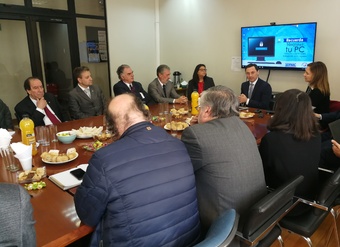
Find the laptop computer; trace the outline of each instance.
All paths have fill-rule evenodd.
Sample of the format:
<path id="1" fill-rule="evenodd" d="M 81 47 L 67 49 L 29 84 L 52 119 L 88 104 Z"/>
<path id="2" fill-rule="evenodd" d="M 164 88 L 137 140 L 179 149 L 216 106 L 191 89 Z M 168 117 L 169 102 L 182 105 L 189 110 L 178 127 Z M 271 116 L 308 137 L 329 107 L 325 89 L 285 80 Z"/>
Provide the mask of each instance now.
<path id="1" fill-rule="evenodd" d="M 333 139 L 339 143 L 340 143 L 340 119 L 339 119 L 335 121 L 334 121 L 330 123 L 329 122 L 329 127 L 333 137 Z"/>

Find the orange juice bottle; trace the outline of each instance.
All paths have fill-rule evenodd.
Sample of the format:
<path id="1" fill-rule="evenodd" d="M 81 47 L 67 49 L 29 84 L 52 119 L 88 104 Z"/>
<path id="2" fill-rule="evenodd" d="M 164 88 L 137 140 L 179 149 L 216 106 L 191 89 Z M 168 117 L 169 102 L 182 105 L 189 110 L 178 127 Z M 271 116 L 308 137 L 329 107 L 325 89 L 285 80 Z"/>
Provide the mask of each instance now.
<path id="1" fill-rule="evenodd" d="M 191 95 L 191 114 L 195 116 L 198 115 L 198 111 L 197 109 L 198 105 L 199 93 L 197 91 L 193 91 Z"/>
<path id="2" fill-rule="evenodd" d="M 19 125 L 21 132 L 22 143 L 26 145 L 32 145 L 32 155 L 36 155 L 37 153 L 36 140 L 34 130 L 34 122 L 27 116 L 29 115 L 23 115 L 23 119 L 20 121 Z"/>

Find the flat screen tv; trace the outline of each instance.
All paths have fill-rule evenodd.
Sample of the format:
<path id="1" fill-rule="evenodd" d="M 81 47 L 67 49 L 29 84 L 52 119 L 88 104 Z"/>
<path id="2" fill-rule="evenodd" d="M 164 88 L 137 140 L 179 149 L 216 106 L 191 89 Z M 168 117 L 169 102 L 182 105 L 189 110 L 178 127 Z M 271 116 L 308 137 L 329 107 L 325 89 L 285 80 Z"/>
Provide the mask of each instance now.
<path id="1" fill-rule="evenodd" d="M 309 23 L 303 23 L 283 24 L 275 25 L 255 26 L 241 27 L 241 64 L 242 68 L 251 63 L 258 64 L 259 68 L 270 69 L 304 70 L 308 63 L 314 62 L 317 22 L 311 22 Z"/>

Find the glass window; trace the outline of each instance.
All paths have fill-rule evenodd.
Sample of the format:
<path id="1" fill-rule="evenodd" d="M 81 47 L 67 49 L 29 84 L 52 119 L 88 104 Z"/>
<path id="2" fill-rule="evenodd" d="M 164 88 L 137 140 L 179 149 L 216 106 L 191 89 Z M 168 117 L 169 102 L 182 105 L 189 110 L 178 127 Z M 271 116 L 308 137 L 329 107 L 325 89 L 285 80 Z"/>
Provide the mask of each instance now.
<path id="1" fill-rule="evenodd" d="M 15 105 L 27 95 L 24 89 L 23 85 L 26 78 L 32 75 L 26 32 L 25 22 L 16 20 L 4 20 L 0 19 L 1 26 L 0 37 L 0 43 L 3 49 L 2 48 L 0 59 L 0 72 L 1 84 L 0 97 L 10 109 L 13 119 L 15 119 L 14 110 Z"/>
<path id="2" fill-rule="evenodd" d="M 86 3 L 87 4 L 84 4 L 84 0 L 75 0 L 75 9 L 77 14 L 85 14 L 99 16 L 104 16 L 105 12 L 104 11 L 104 0 L 87 0 Z"/>
<path id="3" fill-rule="evenodd" d="M 45 8 L 56 9 L 63 10 L 67 10 L 67 0 L 57 0 L 59 1 L 51 0 L 32 0 L 32 6 L 34 7 Z"/>
<path id="4" fill-rule="evenodd" d="M 16 5 L 24 6 L 24 0 L 0 0 L 0 4 Z"/>

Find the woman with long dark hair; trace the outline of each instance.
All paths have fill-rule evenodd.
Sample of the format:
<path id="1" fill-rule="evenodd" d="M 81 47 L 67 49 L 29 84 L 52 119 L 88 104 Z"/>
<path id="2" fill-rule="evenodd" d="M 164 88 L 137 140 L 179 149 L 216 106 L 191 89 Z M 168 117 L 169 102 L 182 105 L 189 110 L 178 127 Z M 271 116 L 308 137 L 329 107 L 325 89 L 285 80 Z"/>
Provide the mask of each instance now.
<path id="1" fill-rule="evenodd" d="M 190 102 L 191 100 L 191 94 L 193 91 L 197 91 L 200 94 L 205 90 L 211 87 L 215 86 L 213 78 L 207 76 L 207 70 L 205 65 L 203 64 L 198 64 L 195 68 L 192 79 L 190 80 L 188 84 L 187 97 Z"/>
<path id="2" fill-rule="evenodd" d="M 273 118 L 269 121 L 268 128 L 271 131 L 263 137 L 259 148 L 263 163 L 266 181 L 268 186 L 275 188 L 292 178 L 298 175 L 304 175 L 304 180 L 298 187 L 296 191 L 296 195 L 305 198 L 313 200 L 318 190 L 318 165 L 320 157 L 321 147 L 321 138 L 317 121 L 313 112 L 310 98 L 307 94 L 297 89 L 291 89 L 286 91 L 278 98 L 274 108 L 275 112 Z"/>

